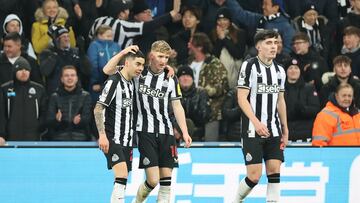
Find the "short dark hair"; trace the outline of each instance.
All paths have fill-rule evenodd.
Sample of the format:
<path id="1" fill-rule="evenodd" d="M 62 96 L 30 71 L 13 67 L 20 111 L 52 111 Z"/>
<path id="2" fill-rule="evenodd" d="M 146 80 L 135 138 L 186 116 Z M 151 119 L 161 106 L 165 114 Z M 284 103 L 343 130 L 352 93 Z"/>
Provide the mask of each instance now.
<path id="1" fill-rule="evenodd" d="M 66 65 L 62 67 L 61 72 L 61 77 L 62 77 L 65 70 L 75 70 L 75 71 L 77 75 L 77 70 L 75 66 L 71 65 Z"/>
<path id="2" fill-rule="evenodd" d="M 310 40 L 307 34 L 306 34 L 302 32 L 298 32 L 297 34 L 296 32 L 292 39 L 293 44 L 296 40 L 303 40 L 307 42 L 310 42 Z"/>
<path id="3" fill-rule="evenodd" d="M 202 16 L 202 10 L 195 6 L 185 6 L 182 11 L 181 13 L 183 16 L 185 12 L 188 11 L 194 15 L 197 19 L 197 20 L 201 20 Z"/>
<path id="4" fill-rule="evenodd" d="M 3 41 L 6 41 L 11 40 L 16 42 L 20 42 L 21 44 L 21 37 L 19 33 L 15 32 L 11 32 L 11 33 L 6 34 L 3 39 Z"/>
<path id="5" fill-rule="evenodd" d="M 213 46 L 209 37 L 204 33 L 198 32 L 193 35 L 191 43 L 196 47 L 202 47 L 202 52 L 205 54 L 211 53 L 213 48 Z"/>
<path id="6" fill-rule="evenodd" d="M 353 26 L 349 26 L 345 28 L 343 32 L 345 36 L 346 35 L 357 35 L 360 39 L 360 28 Z"/>
<path id="7" fill-rule="evenodd" d="M 125 54 L 123 58 L 125 59 L 132 58 L 144 58 L 145 60 L 145 56 L 141 50 L 139 50 L 135 53 L 129 52 L 126 54 Z"/>
<path id="8" fill-rule="evenodd" d="M 256 33 L 254 37 L 254 41 L 255 45 L 260 41 L 261 41 L 271 38 L 278 38 L 279 34 L 277 31 L 273 30 L 270 30 L 266 29 L 264 30 L 260 30 L 257 32 Z"/>
<path id="9" fill-rule="evenodd" d="M 351 58 L 347 57 L 349 56 L 343 55 L 340 55 L 336 56 L 333 60 L 333 66 L 337 65 L 338 64 L 348 64 L 350 65 L 352 61 Z"/>

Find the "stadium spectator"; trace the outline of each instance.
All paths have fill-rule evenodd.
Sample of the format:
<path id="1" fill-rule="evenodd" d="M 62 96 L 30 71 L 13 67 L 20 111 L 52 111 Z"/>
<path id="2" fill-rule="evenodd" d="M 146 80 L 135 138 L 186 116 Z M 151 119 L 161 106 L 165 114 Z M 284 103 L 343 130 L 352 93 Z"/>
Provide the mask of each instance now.
<path id="1" fill-rule="evenodd" d="M 347 56 L 352 60 L 351 65 L 353 74 L 359 78 L 360 78 L 360 28 L 355 27 L 353 26 L 349 26 L 344 29 L 343 44 L 343 46 L 341 50 L 341 54 L 343 54 Z"/>
<path id="2" fill-rule="evenodd" d="M 77 73 L 77 69 L 71 65 L 66 65 L 61 70 L 61 83 L 55 92 L 51 96 L 49 100 L 49 105 L 46 118 L 46 122 L 49 128 L 48 139 L 52 141 L 87 141 L 91 139 L 89 132 L 89 128 L 91 109 L 91 98 L 89 93 L 83 90 L 79 84 L 79 79 Z"/>
<path id="3" fill-rule="evenodd" d="M 292 59 L 285 65 L 287 76 L 285 84 L 285 92 L 284 96 L 286 104 L 289 134 L 289 140 L 294 141 L 300 140 L 305 142 L 310 140 L 311 138 L 313 123 L 317 113 L 320 111 L 320 103 L 317 91 L 315 89 L 314 85 L 310 83 L 305 83 L 305 82 L 301 75 L 301 72 L 296 59 Z"/>
<path id="4" fill-rule="evenodd" d="M 326 60 L 327 60 L 329 49 L 329 34 L 326 25 L 328 21 L 324 16 L 319 16 L 316 6 L 308 3 L 304 5 L 302 15 L 294 19 L 294 25 L 297 32 L 302 32 L 307 34 L 310 40 L 310 46 L 317 52 Z"/>
<path id="5" fill-rule="evenodd" d="M 92 97 L 93 102 L 97 101 L 101 92 L 104 83 L 107 77 L 103 72 L 103 68 L 110 59 L 120 51 L 120 46 L 112 40 L 113 36 L 112 28 L 107 25 L 102 25 L 97 28 L 96 34 L 97 37 L 90 43 L 87 54 L 92 66 L 91 67 L 90 86 L 89 91 Z"/>
<path id="6" fill-rule="evenodd" d="M 230 90 L 225 97 L 222 107 L 223 123 L 224 130 L 225 134 L 225 137 L 221 139 L 223 140 L 221 141 L 240 142 L 241 136 L 241 114 L 242 112 L 239 105 L 238 106 L 237 97 L 237 87 L 235 87 L 231 89 Z"/>
<path id="7" fill-rule="evenodd" d="M 352 9 L 347 15 L 347 16 L 342 19 L 338 22 L 337 32 L 337 36 L 338 42 L 342 42 L 344 32 L 343 34 L 343 32 L 345 28 L 349 26 L 353 26 L 359 28 L 360 30 L 360 0 L 350 0 L 350 1 L 353 6 L 352 5 Z M 340 43 L 339 49 L 341 49 L 341 45 Z"/>
<path id="8" fill-rule="evenodd" d="M 60 83 L 60 78 L 62 66 L 63 67 L 67 65 L 72 65 L 76 67 L 77 71 L 82 87 L 87 89 L 89 86 L 89 77 L 91 70 L 91 65 L 85 53 L 82 49 L 74 48 L 70 47 L 70 41 L 69 30 L 63 26 L 54 25 L 49 28 L 50 30 L 49 34 L 50 34 L 53 41 L 54 46 L 44 50 L 39 56 L 40 62 L 40 70 L 42 74 L 45 77 L 46 81 L 47 94 L 51 95 L 56 89 Z"/>
<path id="9" fill-rule="evenodd" d="M 5 140 L 8 141 L 39 141 L 42 139 L 41 134 L 44 132 L 45 128 L 44 124 L 46 111 L 46 98 L 44 86 L 30 80 L 31 67 L 27 60 L 21 56 L 14 62 L 13 80 L 1 85 L 0 92 L 0 134 L 0 140 L 3 139 L 0 143 Z"/>
<path id="10" fill-rule="evenodd" d="M 219 58 L 224 65 L 227 70 L 229 85 L 230 88 L 237 86 L 237 79 L 239 70 L 241 65 L 245 50 L 246 46 L 246 33 L 244 30 L 240 29 L 234 24 L 232 22 L 232 17 L 230 12 L 228 8 L 223 7 L 218 10 L 216 17 L 216 27 L 212 30 L 211 34 L 211 38 L 214 45 L 213 52 L 215 56 Z"/>
<path id="11" fill-rule="evenodd" d="M 210 0 L 206 1 L 203 2 L 206 2 L 203 7 L 199 8 L 203 11 L 201 21 L 199 26 L 201 27 L 201 31 L 205 33 L 209 33 L 213 30 L 217 23 L 216 24 L 217 18 L 217 11 L 222 7 L 223 7 L 226 1 L 227 0 Z"/>
<path id="12" fill-rule="evenodd" d="M 238 24 L 245 25 L 251 33 L 255 33 L 255 29 L 272 29 L 278 31 L 281 36 L 282 36 L 284 44 L 284 51 L 289 54 L 291 50 L 291 41 L 293 36 L 295 32 L 294 29 L 290 23 L 290 20 L 284 9 L 284 5 L 282 0 L 264 0 L 262 5 L 263 11 L 263 15 L 258 13 L 251 12 L 243 9 L 235 0 L 226 0 L 226 6 L 230 9 L 232 14 L 233 14 L 234 22 Z"/>
<path id="13" fill-rule="evenodd" d="M 312 136 L 313 136 L 312 143 L 313 146 L 360 146 L 360 115 L 359 111 L 355 106 L 353 102 L 354 90 L 350 84 L 340 84 L 337 88 L 334 95 L 332 94 L 324 109 L 318 114 L 315 120 L 314 125 Z"/>
<path id="14" fill-rule="evenodd" d="M 177 60 L 177 64 L 187 64 L 187 62 L 189 55 L 188 43 L 194 34 L 195 33 L 199 31 L 199 25 L 201 18 L 202 13 L 200 9 L 199 8 L 194 6 L 189 6 L 191 7 L 185 7 L 182 12 L 182 24 L 183 28 L 177 33 L 172 36 L 170 40 L 171 48 L 172 46 L 175 50 L 177 55 L 176 60 Z"/>
<path id="15" fill-rule="evenodd" d="M 92 39 L 98 26 L 102 24 L 111 25 L 113 30 L 114 36 L 113 40 L 119 44 L 122 49 L 132 44 L 134 37 L 141 35 L 145 35 L 154 31 L 161 26 L 174 20 L 175 21 L 180 20 L 180 13 L 179 15 L 180 7 L 180 0 L 173 0 L 174 2 L 173 8 L 170 12 L 158 17 L 153 20 L 146 22 L 132 22 L 128 21 L 130 4 L 124 0 L 113 0 L 109 2 L 107 16 L 100 17 L 95 20 L 89 33 L 89 38 Z"/>
<path id="16" fill-rule="evenodd" d="M 191 121 L 193 123 L 194 129 L 190 129 L 190 127 L 188 124 L 189 132 L 192 131 L 193 133 L 191 134 L 193 141 L 202 141 L 205 131 L 205 125 L 208 121 L 210 117 L 211 113 L 209 102 L 209 98 L 205 90 L 200 88 L 197 88 L 194 83 L 194 79 L 193 70 L 189 66 L 186 65 L 178 67 L 177 75 L 179 82 L 182 94 L 182 98 L 181 102 L 185 112 L 186 119 Z"/>
<path id="17" fill-rule="evenodd" d="M 49 28 L 54 25 L 58 25 L 65 26 L 67 25 L 68 14 L 66 10 L 58 5 L 58 2 L 55 0 L 43 0 L 42 7 L 37 9 L 35 13 L 36 22 L 34 22 L 32 26 L 31 39 L 32 43 L 34 47 L 35 53 L 39 54 L 45 49 L 49 47 L 53 42 L 52 38 L 48 34 Z M 71 47 L 75 47 L 76 43 L 75 36 L 72 27 L 69 27 L 69 39 Z"/>
<path id="18" fill-rule="evenodd" d="M 353 95 L 354 97 L 353 99 L 356 106 L 356 107 L 360 107 L 360 81 L 354 77 L 352 73 L 351 60 L 349 57 L 343 55 L 339 55 L 333 59 L 333 70 L 335 74 L 333 77 L 330 77 L 327 83 L 322 86 L 320 93 L 320 102 L 322 107 L 324 107 L 328 101 L 331 94 L 335 92 L 336 88 L 341 84 L 346 83 L 350 84 L 353 87 L 354 91 Z"/>
<path id="19" fill-rule="evenodd" d="M 40 71 L 36 60 L 29 56 L 26 52 L 22 52 L 21 47 L 21 37 L 18 33 L 14 32 L 6 35 L 3 39 L 4 40 L 3 53 L 0 54 L 0 85 L 8 81 L 13 80 L 13 72 L 14 70 L 13 65 L 16 60 L 21 56 L 25 58 L 30 64 L 31 68 L 30 80 L 41 84 L 43 83 L 42 80 Z"/>
<path id="20" fill-rule="evenodd" d="M 34 51 L 33 47 L 31 43 L 25 36 L 23 30 L 23 25 L 21 19 L 15 14 L 8 14 L 10 15 L 6 16 L 3 26 L 3 31 L 5 35 L 9 33 L 14 32 L 19 33 L 20 37 L 21 35 L 22 48 L 22 52 L 27 53 L 27 54 L 35 59 L 37 59 L 37 57 Z"/>
<path id="21" fill-rule="evenodd" d="M 209 54 L 212 52 L 212 44 L 208 36 L 204 33 L 195 33 L 192 38 L 190 42 L 188 43 L 189 49 L 194 58 L 192 61 L 190 59 L 190 66 L 194 73 L 194 78 L 195 86 L 198 87 L 204 88 L 207 93 L 209 97 L 209 101 L 212 111 L 210 119 L 205 125 L 205 141 L 219 141 L 220 122 L 222 118 L 221 109 L 226 93 L 229 89 L 226 69 L 219 59 L 213 55 Z"/>

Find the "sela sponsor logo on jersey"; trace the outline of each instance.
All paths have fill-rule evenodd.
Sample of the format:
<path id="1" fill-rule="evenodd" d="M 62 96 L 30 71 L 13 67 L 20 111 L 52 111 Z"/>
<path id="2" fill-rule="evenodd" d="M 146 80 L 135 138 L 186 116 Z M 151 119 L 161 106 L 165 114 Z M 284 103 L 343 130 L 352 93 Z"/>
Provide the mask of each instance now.
<path id="1" fill-rule="evenodd" d="M 122 101 L 122 108 L 126 108 L 131 106 L 132 104 L 133 103 L 131 98 L 124 98 Z"/>
<path id="2" fill-rule="evenodd" d="M 158 89 L 153 89 L 145 85 L 141 84 L 139 86 L 139 93 L 148 95 L 148 96 L 160 98 L 164 98 L 165 96 L 165 92 L 162 91 Z"/>
<path id="3" fill-rule="evenodd" d="M 259 83 L 257 86 L 257 93 L 262 94 L 266 93 L 264 94 L 279 93 L 280 91 L 280 86 L 277 84 L 268 85 L 263 83 Z"/>

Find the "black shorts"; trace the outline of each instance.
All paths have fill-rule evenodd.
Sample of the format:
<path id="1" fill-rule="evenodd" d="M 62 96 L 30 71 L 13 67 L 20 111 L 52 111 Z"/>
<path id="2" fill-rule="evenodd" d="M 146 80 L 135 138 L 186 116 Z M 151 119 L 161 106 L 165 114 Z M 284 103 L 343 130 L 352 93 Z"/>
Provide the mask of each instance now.
<path id="1" fill-rule="evenodd" d="M 107 154 L 105 152 L 104 154 L 107 160 L 107 166 L 109 170 L 115 165 L 122 162 L 126 162 L 128 171 L 131 171 L 132 169 L 132 160 L 133 158 L 132 147 L 125 147 L 119 144 L 117 144 L 110 138 L 108 138 L 109 142 L 109 150 Z"/>
<path id="2" fill-rule="evenodd" d="M 139 142 L 138 147 L 140 154 L 139 164 L 139 168 L 147 168 L 155 166 L 161 167 L 171 168 L 178 167 L 178 159 L 176 142 L 174 136 L 170 135 L 161 134 L 155 133 L 149 133 L 139 132 L 138 134 Z"/>
<path id="3" fill-rule="evenodd" d="M 245 165 L 255 164 L 262 163 L 262 160 L 266 161 L 272 159 L 274 159 L 279 160 L 283 162 L 284 160 L 284 156 L 283 149 L 281 149 L 281 138 L 279 135 L 278 137 L 260 138 L 262 137 L 247 138 L 249 137 L 242 138 L 242 149 L 245 162 Z"/>

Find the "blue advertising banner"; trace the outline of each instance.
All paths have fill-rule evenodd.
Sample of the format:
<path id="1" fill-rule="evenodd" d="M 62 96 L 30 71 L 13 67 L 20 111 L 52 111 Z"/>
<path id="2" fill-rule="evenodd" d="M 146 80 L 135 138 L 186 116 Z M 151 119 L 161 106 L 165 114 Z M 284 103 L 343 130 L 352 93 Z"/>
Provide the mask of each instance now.
<path id="1" fill-rule="evenodd" d="M 110 196 L 114 180 L 112 172 L 107 170 L 105 157 L 99 149 L 93 148 L 0 148 L 0 203 L 16 203 L 20 202 L 35 203 L 86 203 L 103 203 L 110 202 Z M 287 148 L 285 152 L 285 162 L 282 166 L 281 177 L 281 203 L 337 203 L 341 202 L 358 203 L 360 199 L 360 148 Z M 246 172 L 240 148 L 194 148 L 190 149 L 179 149 L 179 169 L 173 170 L 172 183 L 172 203 L 210 203 L 223 202 L 228 203 L 232 202 L 238 183 L 245 176 Z M 134 149 L 133 169 L 128 179 L 126 194 L 126 202 L 132 203 L 138 187 L 145 179 L 143 170 L 137 169 L 139 159 L 137 149 Z M 266 188 L 267 179 L 264 173 L 260 182 L 248 197 L 247 202 L 265 202 Z M 156 202 L 156 196 L 158 188 L 155 188 L 146 202 Z"/>

